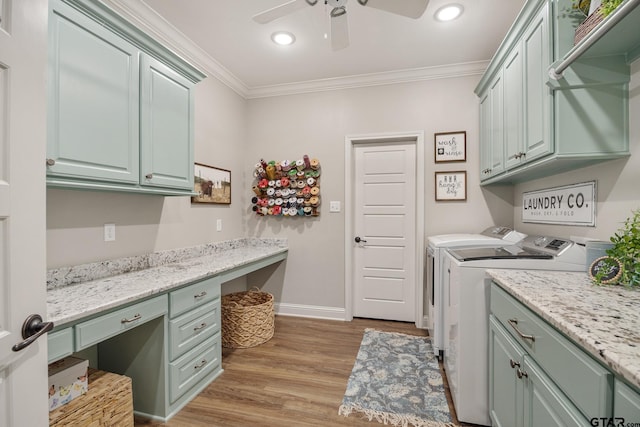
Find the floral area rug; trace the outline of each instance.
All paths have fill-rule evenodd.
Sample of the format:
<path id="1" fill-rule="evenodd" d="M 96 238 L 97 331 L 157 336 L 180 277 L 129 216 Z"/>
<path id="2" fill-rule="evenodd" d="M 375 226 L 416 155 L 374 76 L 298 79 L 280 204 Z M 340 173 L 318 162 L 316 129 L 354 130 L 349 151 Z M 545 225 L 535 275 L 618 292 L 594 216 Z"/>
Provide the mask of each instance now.
<path id="1" fill-rule="evenodd" d="M 339 412 L 340 415 L 348 416 L 353 413 L 361 413 L 369 419 L 396 426 L 435 427 L 454 426 L 449 410 L 444 390 L 443 381 L 429 338 L 396 333 L 384 332 L 366 328 Z"/>

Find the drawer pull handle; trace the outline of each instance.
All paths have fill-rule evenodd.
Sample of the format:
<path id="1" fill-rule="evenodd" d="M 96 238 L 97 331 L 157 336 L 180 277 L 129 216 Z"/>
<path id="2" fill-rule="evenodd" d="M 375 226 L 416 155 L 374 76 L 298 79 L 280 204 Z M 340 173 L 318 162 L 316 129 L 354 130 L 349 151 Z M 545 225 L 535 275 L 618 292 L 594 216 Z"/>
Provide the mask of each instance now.
<path id="1" fill-rule="evenodd" d="M 203 359 L 199 364 L 194 366 L 194 370 L 197 370 L 201 368 L 208 363 L 206 359 Z"/>
<path id="2" fill-rule="evenodd" d="M 508 322 L 521 338 L 527 340 L 527 339 L 533 341 L 531 342 L 535 342 L 535 336 L 526 334 L 524 334 L 519 330 L 517 326 L 518 324 L 518 320 L 516 319 L 509 319 Z"/>
<path id="3" fill-rule="evenodd" d="M 206 291 L 202 291 L 201 293 L 194 295 L 195 300 L 196 299 L 199 299 L 204 297 L 208 294 L 207 293 Z"/>
<path id="4" fill-rule="evenodd" d="M 141 314 L 137 313 L 131 318 L 130 319 L 126 318 L 121 319 L 121 323 L 124 324 L 134 322 L 141 319 Z"/>
<path id="5" fill-rule="evenodd" d="M 519 379 L 522 379 L 524 377 L 528 378 L 528 375 L 526 371 L 524 371 L 519 368 L 517 370 L 517 375 Z"/>
<path id="6" fill-rule="evenodd" d="M 193 328 L 194 331 L 198 331 L 201 330 L 207 326 L 208 325 L 204 322 L 200 324 L 200 325 Z"/>
<path id="7" fill-rule="evenodd" d="M 510 359 L 510 364 L 511 368 L 519 367 L 521 366 L 519 362 L 513 361 L 515 360 Z"/>

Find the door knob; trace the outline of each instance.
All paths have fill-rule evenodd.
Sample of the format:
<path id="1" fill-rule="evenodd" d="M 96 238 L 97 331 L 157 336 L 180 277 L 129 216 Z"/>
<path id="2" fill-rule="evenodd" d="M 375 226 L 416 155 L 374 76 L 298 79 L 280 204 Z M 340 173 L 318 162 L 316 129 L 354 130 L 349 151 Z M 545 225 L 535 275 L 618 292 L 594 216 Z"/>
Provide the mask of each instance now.
<path id="1" fill-rule="evenodd" d="M 356 239 L 354 239 L 356 243 L 366 243 L 367 241 L 363 239 L 362 239 L 358 236 L 356 237 L 354 238 Z"/>
<path id="2" fill-rule="evenodd" d="M 41 316 L 37 314 L 32 314 L 25 320 L 22 326 L 22 335 L 23 341 L 13 346 L 12 351 L 16 352 L 20 351 L 30 345 L 47 332 L 53 329 L 54 325 L 53 322 L 44 322 Z"/>

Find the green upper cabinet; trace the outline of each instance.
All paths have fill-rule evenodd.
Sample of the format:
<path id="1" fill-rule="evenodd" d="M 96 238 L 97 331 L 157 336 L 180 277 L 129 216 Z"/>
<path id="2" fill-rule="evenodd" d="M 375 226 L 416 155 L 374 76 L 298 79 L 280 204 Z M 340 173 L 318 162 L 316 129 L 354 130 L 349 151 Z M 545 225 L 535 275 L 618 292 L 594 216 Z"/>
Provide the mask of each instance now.
<path id="1" fill-rule="evenodd" d="M 141 61 L 141 159 L 140 182 L 145 186 L 162 187 L 193 190 L 194 161 L 193 148 L 193 85 L 190 81 L 155 59 L 145 55 Z"/>
<path id="2" fill-rule="evenodd" d="M 139 123 L 138 113 L 139 97 L 138 76 L 139 72 L 138 49 L 80 12 L 64 4 L 58 4 L 52 12 L 49 25 L 50 37 L 50 59 L 48 148 L 47 153 L 48 172 L 49 176 L 111 181 L 126 184 L 138 184 L 139 152 L 138 145 Z"/>
<path id="3" fill-rule="evenodd" d="M 119 16 L 101 2 L 94 0 L 52 0 L 50 4 L 49 45 L 49 112 L 47 158 L 47 185 L 53 187 L 132 192 L 166 195 L 189 195 L 193 192 L 194 130 L 194 87 L 205 75 Z"/>
<path id="4" fill-rule="evenodd" d="M 495 152 L 501 136 L 504 149 L 504 169 L 487 173 L 487 165 L 481 160 L 480 176 L 482 184 L 521 182 L 571 170 L 601 161 L 628 156 L 628 96 L 629 64 L 603 57 L 579 60 L 558 80 L 550 78 L 550 69 L 556 60 L 573 49 L 573 34 L 576 24 L 566 13 L 571 7 L 571 0 L 528 0 L 524 6 L 476 88 L 476 93 L 480 99 L 480 153 L 490 149 Z M 493 91 L 496 78 L 503 80 L 503 135 L 492 129 L 489 133 L 484 128 L 489 122 L 483 117 L 482 106 L 487 95 Z"/>

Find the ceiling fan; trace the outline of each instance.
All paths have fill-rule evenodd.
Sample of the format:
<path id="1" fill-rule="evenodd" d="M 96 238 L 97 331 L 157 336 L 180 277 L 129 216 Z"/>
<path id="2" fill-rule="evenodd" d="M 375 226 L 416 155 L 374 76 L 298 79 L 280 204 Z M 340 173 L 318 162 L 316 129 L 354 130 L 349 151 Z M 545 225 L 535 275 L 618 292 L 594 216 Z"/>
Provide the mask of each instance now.
<path id="1" fill-rule="evenodd" d="M 349 35 L 347 17 L 346 0 L 291 0 L 280 5 L 257 14 L 253 17 L 254 21 L 263 24 L 267 23 L 284 16 L 307 7 L 316 5 L 320 1 L 324 1 L 324 5 L 328 5 L 333 8 L 330 13 L 331 21 L 331 41 L 333 50 L 343 49 L 349 45 Z M 395 14 L 415 19 L 421 18 L 430 0 L 357 0 L 360 5 L 367 6 Z"/>

